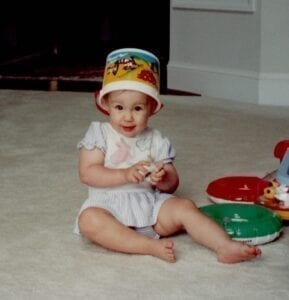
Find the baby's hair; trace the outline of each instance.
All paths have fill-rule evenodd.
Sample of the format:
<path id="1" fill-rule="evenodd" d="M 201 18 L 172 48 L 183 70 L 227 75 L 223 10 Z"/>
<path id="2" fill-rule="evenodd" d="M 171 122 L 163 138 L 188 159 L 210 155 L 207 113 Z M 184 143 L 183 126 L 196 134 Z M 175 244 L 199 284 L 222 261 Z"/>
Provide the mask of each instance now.
<path id="1" fill-rule="evenodd" d="M 112 91 L 104 96 L 104 98 L 107 97 L 112 94 L 120 94 L 131 91 L 133 91 L 135 90 L 124 89 L 120 90 Z M 134 91 L 140 93 L 150 98 L 152 98 L 144 93 L 138 91 Z"/>
<path id="2" fill-rule="evenodd" d="M 115 90 L 117 91 L 112 91 L 104 96 L 105 99 L 106 97 L 106 99 L 110 96 L 108 95 L 114 94 L 118 94 L 116 95 L 121 94 L 127 91 L 128 90 Z"/>

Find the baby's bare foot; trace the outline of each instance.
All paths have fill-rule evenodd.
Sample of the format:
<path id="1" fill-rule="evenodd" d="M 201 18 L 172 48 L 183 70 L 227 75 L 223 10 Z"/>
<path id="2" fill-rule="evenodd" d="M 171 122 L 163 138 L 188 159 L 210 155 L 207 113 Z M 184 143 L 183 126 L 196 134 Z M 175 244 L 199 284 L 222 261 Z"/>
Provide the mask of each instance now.
<path id="1" fill-rule="evenodd" d="M 173 262 L 172 263 L 176 261 L 176 257 L 174 249 L 174 242 L 168 239 L 161 239 L 159 240 L 153 240 L 152 249 L 152 255 L 162 259 L 169 262 Z"/>
<path id="2" fill-rule="evenodd" d="M 218 257 L 218 261 L 224 263 L 237 263 L 239 262 L 253 259 L 261 255 L 261 251 L 258 247 L 254 246 L 250 246 L 246 244 L 234 241 L 232 241 L 232 242 L 225 246 L 221 248 L 217 251 Z"/>

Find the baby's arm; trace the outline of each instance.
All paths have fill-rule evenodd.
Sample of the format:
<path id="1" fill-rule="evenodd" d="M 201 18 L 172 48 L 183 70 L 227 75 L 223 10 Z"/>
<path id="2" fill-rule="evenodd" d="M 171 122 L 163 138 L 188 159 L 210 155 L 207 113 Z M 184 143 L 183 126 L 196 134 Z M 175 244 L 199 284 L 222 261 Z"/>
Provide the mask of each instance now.
<path id="1" fill-rule="evenodd" d="M 161 191 L 171 193 L 175 192 L 179 184 L 179 177 L 177 172 L 173 164 L 171 163 L 164 164 L 163 162 L 156 162 L 155 164 L 157 168 L 157 170 L 153 172 L 150 176 L 150 180 L 151 184 L 155 186 Z"/>
<path id="2" fill-rule="evenodd" d="M 96 148 L 89 150 L 83 147 L 80 151 L 79 166 L 79 175 L 81 182 L 90 186 L 101 187 L 107 187 L 120 185 L 130 183 L 138 183 L 143 181 L 146 173 L 147 173 L 145 166 L 149 165 L 149 162 L 141 161 L 134 165 L 128 168 L 122 169 L 116 169 L 108 168 L 104 166 L 104 156 L 103 152 Z"/>

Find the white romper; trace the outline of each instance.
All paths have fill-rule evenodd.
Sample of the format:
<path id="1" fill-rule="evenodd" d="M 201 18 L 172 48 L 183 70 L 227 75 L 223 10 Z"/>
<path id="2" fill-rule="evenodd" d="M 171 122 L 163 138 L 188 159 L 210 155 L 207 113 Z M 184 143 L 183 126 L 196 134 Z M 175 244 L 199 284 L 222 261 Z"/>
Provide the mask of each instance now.
<path id="1" fill-rule="evenodd" d="M 118 186 L 103 188 L 88 186 L 88 197 L 81 207 L 76 220 L 73 233 L 80 234 L 78 224 L 78 218 L 81 212 L 89 207 L 100 207 L 106 209 L 124 225 L 135 228 L 138 231 L 151 237 L 158 238 L 151 226 L 155 224 L 162 203 L 169 198 L 173 197 L 173 194 L 163 193 L 152 187 L 149 182 L 145 181 L 139 184 L 129 184 Z M 161 161 L 165 163 L 169 163 L 173 161 L 175 157 L 175 151 L 167 137 L 163 136 L 158 130 L 149 128 L 139 135 L 135 137 L 127 137 L 122 135 L 115 131 L 109 123 L 92 122 L 89 127 L 83 139 L 78 143 L 77 148 L 80 149 L 83 147 L 90 150 L 96 148 L 100 149 L 104 153 L 105 157 L 104 165 L 109 168 L 126 168 L 142 160 Z"/>

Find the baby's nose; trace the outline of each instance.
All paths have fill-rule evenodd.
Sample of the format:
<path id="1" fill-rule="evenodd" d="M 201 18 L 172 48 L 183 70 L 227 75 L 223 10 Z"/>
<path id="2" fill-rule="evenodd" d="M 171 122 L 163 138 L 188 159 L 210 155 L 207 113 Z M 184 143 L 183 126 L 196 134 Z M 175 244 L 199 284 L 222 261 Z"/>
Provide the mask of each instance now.
<path id="1" fill-rule="evenodd" d="M 125 120 L 129 121 L 133 119 L 133 116 L 131 111 L 127 110 L 125 113 L 125 117 L 124 115 L 125 119 Z"/>

